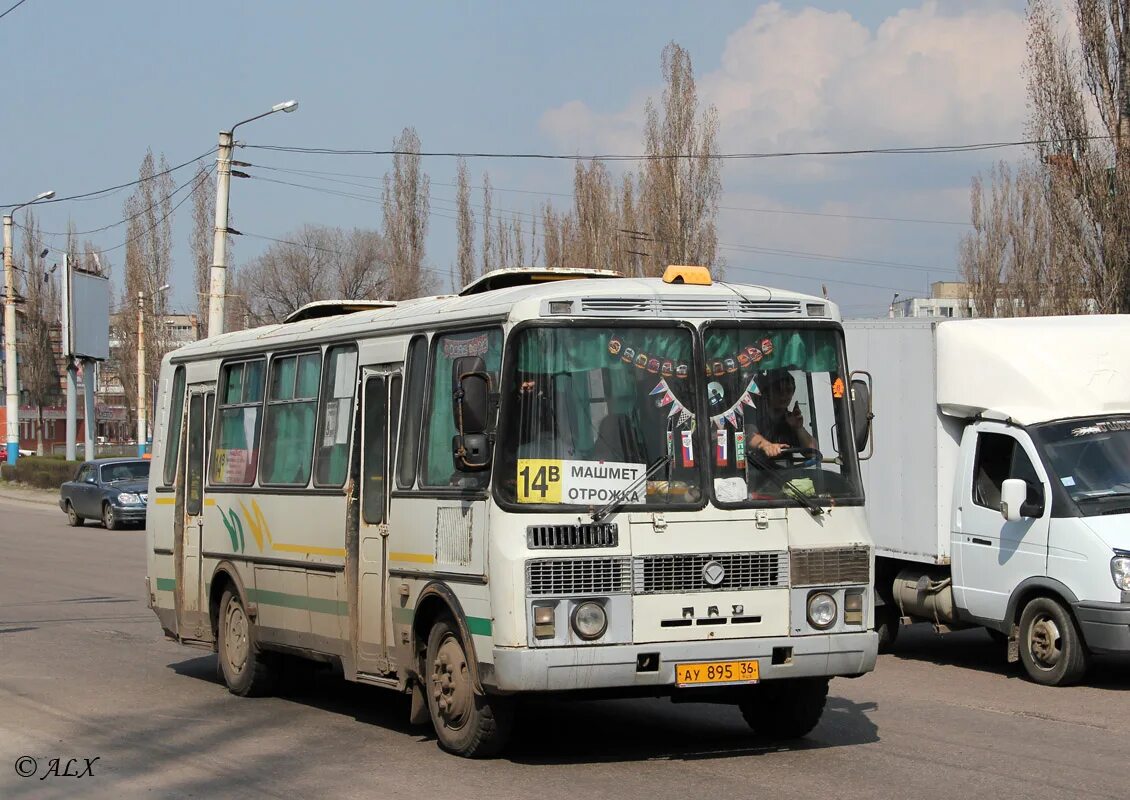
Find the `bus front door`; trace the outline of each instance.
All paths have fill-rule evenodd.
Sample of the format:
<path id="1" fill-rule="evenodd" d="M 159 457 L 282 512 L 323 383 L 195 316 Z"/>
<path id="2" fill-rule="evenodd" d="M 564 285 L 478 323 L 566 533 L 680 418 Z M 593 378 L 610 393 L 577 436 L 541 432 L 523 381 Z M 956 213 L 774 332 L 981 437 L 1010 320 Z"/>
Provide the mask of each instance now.
<path id="1" fill-rule="evenodd" d="M 174 554 L 178 571 L 175 595 L 179 636 L 180 640 L 211 641 L 213 637 L 204 592 L 201 559 L 201 547 L 204 518 L 207 457 L 214 400 L 214 384 L 198 384 L 189 386 L 188 403 L 187 447 L 181 449 L 185 460 L 182 473 L 185 478 L 177 484 L 178 531 L 175 540 L 176 550 Z"/>
<path id="2" fill-rule="evenodd" d="M 357 530 L 355 556 L 352 560 L 355 571 L 356 602 L 354 606 L 352 639 L 357 673 L 387 675 L 394 671 L 390 660 L 391 612 L 388 596 L 387 557 L 390 459 L 395 447 L 400 407 L 401 377 L 398 366 L 365 369 L 363 374 L 361 427 L 360 454 L 356 484 L 359 488 L 359 505 L 356 516 Z"/>

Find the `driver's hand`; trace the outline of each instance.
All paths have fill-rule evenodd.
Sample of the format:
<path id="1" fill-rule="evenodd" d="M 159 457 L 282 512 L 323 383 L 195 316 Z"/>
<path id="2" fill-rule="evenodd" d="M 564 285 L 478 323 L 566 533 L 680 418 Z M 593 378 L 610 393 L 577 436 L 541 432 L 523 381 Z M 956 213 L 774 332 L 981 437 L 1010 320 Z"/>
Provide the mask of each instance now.
<path id="1" fill-rule="evenodd" d="M 787 449 L 786 445 L 774 443 L 766 441 L 761 446 L 761 448 L 766 455 L 772 458 L 779 456 L 783 451 Z"/>
<path id="2" fill-rule="evenodd" d="M 793 409 L 786 414 L 786 421 L 793 429 L 799 429 L 803 424 L 803 416 L 799 408 L 799 404 L 794 404 Z"/>

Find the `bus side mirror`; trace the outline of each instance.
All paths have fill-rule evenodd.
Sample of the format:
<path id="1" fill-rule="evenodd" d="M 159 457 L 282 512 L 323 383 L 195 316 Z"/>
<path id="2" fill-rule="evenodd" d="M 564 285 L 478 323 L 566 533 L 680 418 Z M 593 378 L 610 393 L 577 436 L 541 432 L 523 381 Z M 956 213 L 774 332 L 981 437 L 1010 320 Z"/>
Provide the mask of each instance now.
<path id="1" fill-rule="evenodd" d="M 481 356 L 455 358 L 452 368 L 452 412 L 457 433 L 452 442 L 455 469 L 463 471 L 476 471 L 488 468 L 491 460 L 489 437 L 486 432 L 490 398 L 491 380 Z"/>
<path id="2" fill-rule="evenodd" d="M 862 371 L 853 371 L 850 376 L 851 394 L 851 407 L 855 444 L 858 453 L 863 453 L 871 444 L 871 450 L 862 460 L 870 458 L 873 454 L 873 443 L 871 438 L 872 428 L 872 421 L 874 417 L 870 373 Z M 855 376 L 865 376 L 865 379 Z"/>

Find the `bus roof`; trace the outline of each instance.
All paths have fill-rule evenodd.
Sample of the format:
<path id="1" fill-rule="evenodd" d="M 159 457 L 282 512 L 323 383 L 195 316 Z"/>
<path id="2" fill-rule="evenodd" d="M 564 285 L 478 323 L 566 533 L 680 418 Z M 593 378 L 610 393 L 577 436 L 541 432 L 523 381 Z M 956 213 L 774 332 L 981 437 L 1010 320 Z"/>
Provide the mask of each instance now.
<path id="1" fill-rule="evenodd" d="M 381 333 L 417 330 L 477 319 L 503 319 L 513 322 L 528 319 L 562 317 L 594 319 L 717 319 L 840 320 L 836 305 L 822 298 L 764 286 L 716 281 L 709 286 L 664 283 L 660 278 L 603 278 L 551 281 L 501 288 L 465 296 L 443 295 L 403 300 L 390 307 L 358 311 L 344 315 L 307 319 L 222 334 L 185 345 L 170 354 L 177 360 L 214 356 L 220 351 L 281 347 L 315 338 L 370 336 L 378 329 Z"/>

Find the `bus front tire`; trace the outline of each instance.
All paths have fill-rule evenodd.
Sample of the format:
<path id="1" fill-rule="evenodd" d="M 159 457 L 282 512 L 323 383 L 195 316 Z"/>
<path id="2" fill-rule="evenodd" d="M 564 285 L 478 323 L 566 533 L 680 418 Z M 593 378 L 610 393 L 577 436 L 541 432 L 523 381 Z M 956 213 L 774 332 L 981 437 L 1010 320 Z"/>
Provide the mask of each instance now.
<path id="1" fill-rule="evenodd" d="M 1059 602 L 1049 597 L 1037 597 L 1026 605 L 1021 615 L 1019 626 L 1019 651 L 1020 659 L 1028 675 L 1036 683 L 1051 686 L 1066 686 L 1079 682 L 1084 676 L 1088 667 L 1088 653 L 1077 626 L 1069 611 Z"/>
<path id="2" fill-rule="evenodd" d="M 258 651 L 254 627 L 238 594 L 228 587 L 223 593 L 219 609 L 218 632 L 218 663 L 221 676 L 230 692 L 239 696 L 262 696 L 270 693 L 275 683 L 268 654 Z"/>
<path id="3" fill-rule="evenodd" d="M 447 615 L 436 620 L 429 633 L 426 654 L 425 694 L 429 713 L 440 746 L 448 752 L 470 758 L 486 758 L 498 755 L 508 743 L 513 723 L 513 707 L 510 698 L 486 695 L 476 691 L 467 653 L 454 621 Z"/>
<path id="4" fill-rule="evenodd" d="M 802 738 L 812 731 L 820 721 L 825 707 L 830 678 L 797 678 L 771 681 L 749 687 L 737 705 L 746 721 L 757 734 L 771 739 L 782 740 Z"/>

